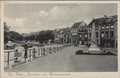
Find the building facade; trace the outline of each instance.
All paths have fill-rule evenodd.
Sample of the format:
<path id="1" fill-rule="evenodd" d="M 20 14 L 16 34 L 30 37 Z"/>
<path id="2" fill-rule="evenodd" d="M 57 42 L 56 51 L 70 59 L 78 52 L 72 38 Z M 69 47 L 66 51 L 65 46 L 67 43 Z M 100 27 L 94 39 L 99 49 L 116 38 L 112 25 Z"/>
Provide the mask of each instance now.
<path id="1" fill-rule="evenodd" d="M 71 42 L 70 37 L 71 37 L 70 28 L 61 28 L 63 29 L 59 29 L 55 30 L 55 43 L 60 44 L 67 44 Z"/>
<path id="2" fill-rule="evenodd" d="M 97 44 L 98 46 L 103 47 L 110 48 L 108 47 L 113 48 L 117 48 L 117 15 L 111 16 L 106 16 L 105 14 L 105 16 L 101 18 L 93 19 L 88 26 L 88 44 L 90 44 L 91 38 L 92 24 L 94 23 L 95 24 L 95 28 L 96 36 L 97 40 L 96 38 Z"/>
<path id="3" fill-rule="evenodd" d="M 76 45 L 86 45 L 88 40 L 87 39 L 88 37 L 87 32 L 88 34 L 87 30 L 87 26 L 85 22 L 83 21 L 75 23 L 74 23 L 72 27 L 71 28 L 71 44 Z"/>
<path id="4" fill-rule="evenodd" d="M 88 25 L 83 21 L 74 23 L 72 27 L 70 28 L 65 28 L 59 29 L 55 31 L 55 42 L 61 44 L 66 44 L 71 43 L 73 45 L 90 45 L 91 43 L 91 35 L 92 27 L 93 23 L 95 25 L 96 39 L 97 45 L 100 47 L 113 48 L 117 48 L 117 43 L 118 45 L 117 40 L 118 36 L 117 35 L 117 15 L 111 16 L 105 16 L 107 15 L 103 16 L 102 18 L 98 18 L 94 19 L 93 17 L 93 19 Z"/>
<path id="5" fill-rule="evenodd" d="M 59 29 L 56 29 L 54 32 L 55 39 L 54 40 L 55 43 L 59 44 L 63 43 L 63 37 L 64 39 L 63 31 Z"/>

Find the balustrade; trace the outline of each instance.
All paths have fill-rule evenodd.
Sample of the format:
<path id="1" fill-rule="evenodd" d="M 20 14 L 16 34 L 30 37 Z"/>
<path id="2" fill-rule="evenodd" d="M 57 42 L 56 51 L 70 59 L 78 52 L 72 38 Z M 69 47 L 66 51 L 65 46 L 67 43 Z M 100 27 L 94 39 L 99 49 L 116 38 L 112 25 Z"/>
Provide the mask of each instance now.
<path id="1" fill-rule="evenodd" d="M 29 48 L 27 52 L 27 59 L 28 61 L 27 62 L 29 62 L 33 60 L 33 59 L 42 58 L 40 57 L 45 57 L 47 55 L 60 51 L 65 48 L 69 46 L 70 45 L 61 45 L 63 46 L 49 47 L 40 47 L 36 49 L 37 48 Z M 5 65 L 6 63 L 5 69 L 13 67 L 14 64 L 17 64 L 18 65 L 26 62 L 24 57 L 24 55 L 25 51 L 23 49 L 22 52 L 19 52 L 19 50 L 4 50 L 5 55 L 6 57 L 4 58 L 8 57 L 7 58 L 4 62 Z"/>

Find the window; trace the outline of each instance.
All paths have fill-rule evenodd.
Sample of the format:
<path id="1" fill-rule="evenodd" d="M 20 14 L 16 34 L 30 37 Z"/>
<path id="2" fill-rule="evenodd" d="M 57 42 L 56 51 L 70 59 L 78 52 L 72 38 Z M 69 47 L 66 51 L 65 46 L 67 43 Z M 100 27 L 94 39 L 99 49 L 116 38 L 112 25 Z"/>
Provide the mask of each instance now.
<path id="1" fill-rule="evenodd" d="M 104 37 L 104 33 L 103 32 L 101 36 Z"/>
<path id="2" fill-rule="evenodd" d="M 107 25 L 106 28 L 107 29 L 110 27 Z"/>
<path id="3" fill-rule="evenodd" d="M 96 37 L 100 37 L 98 35 L 98 32 L 96 32 Z"/>
<path id="4" fill-rule="evenodd" d="M 110 31 L 110 37 L 114 37 L 114 31 Z"/>
<path id="5" fill-rule="evenodd" d="M 104 26 L 102 26 L 102 29 L 104 29 Z"/>
<path id="6" fill-rule="evenodd" d="M 84 31 L 84 27 L 82 27 L 82 31 Z"/>
<path id="7" fill-rule="evenodd" d="M 97 45 L 99 41 L 98 40 L 97 38 Z"/>
<path id="8" fill-rule="evenodd" d="M 91 28 L 88 29 L 91 30 Z"/>
<path id="9" fill-rule="evenodd" d="M 85 34 L 85 37 L 87 37 L 87 34 Z"/>
<path id="10" fill-rule="evenodd" d="M 72 31 L 75 32 L 75 30 Z"/>
<path id="11" fill-rule="evenodd" d="M 106 31 L 106 37 L 108 37 L 108 31 Z"/>
<path id="12" fill-rule="evenodd" d="M 76 29 L 76 34 L 78 32 Z"/>
<path id="13" fill-rule="evenodd" d="M 74 30 L 75 34 L 77 31 L 78 30 Z"/>
<path id="14" fill-rule="evenodd" d="M 81 35 L 80 36 L 81 38 Z"/>
<path id="15" fill-rule="evenodd" d="M 89 33 L 89 37 L 91 37 L 91 33 Z"/>
<path id="16" fill-rule="evenodd" d="M 104 32 L 102 32 L 101 35 L 101 37 L 104 37 Z"/>
<path id="17" fill-rule="evenodd" d="M 114 26 L 112 25 L 109 27 L 114 28 Z"/>

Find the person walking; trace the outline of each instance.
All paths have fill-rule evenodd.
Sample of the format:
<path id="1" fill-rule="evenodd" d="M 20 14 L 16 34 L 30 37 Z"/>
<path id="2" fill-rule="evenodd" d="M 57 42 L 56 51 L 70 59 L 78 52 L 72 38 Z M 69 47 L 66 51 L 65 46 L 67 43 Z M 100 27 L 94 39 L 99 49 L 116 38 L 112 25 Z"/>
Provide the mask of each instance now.
<path id="1" fill-rule="evenodd" d="M 25 41 L 24 48 L 25 52 L 24 55 L 25 63 L 27 60 L 27 54 L 28 56 L 27 52 L 28 50 L 27 41 Z"/>

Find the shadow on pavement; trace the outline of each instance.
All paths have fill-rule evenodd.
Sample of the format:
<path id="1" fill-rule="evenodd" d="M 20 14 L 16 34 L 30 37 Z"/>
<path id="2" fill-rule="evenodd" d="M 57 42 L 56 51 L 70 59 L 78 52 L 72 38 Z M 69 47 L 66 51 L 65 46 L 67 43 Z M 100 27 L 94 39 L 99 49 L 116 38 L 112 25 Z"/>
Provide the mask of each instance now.
<path id="1" fill-rule="evenodd" d="M 104 53 L 106 52 L 100 53 L 86 53 L 82 51 L 84 50 L 80 50 L 76 51 L 75 55 L 117 55 L 111 52 L 108 52 Z"/>

